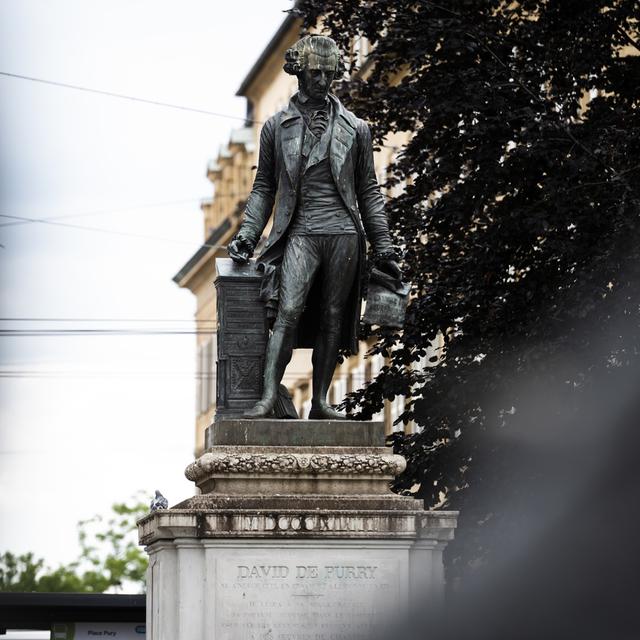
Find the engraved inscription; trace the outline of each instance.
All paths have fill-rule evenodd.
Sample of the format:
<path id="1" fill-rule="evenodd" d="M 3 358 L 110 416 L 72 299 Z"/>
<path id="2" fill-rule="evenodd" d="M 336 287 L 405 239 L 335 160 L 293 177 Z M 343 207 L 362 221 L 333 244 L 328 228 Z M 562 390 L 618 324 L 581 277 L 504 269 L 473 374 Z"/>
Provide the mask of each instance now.
<path id="1" fill-rule="evenodd" d="M 378 568 L 378 565 L 295 565 L 295 577 L 299 579 L 304 578 L 310 579 L 323 577 L 330 579 L 354 579 L 371 580 L 375 578 L 375 573 Z M 237 580 L 266 578 L 277 579 L 284 579 L 288 577 L 291 569 L 285 565 L 238 565 Z"/>
<path id="2" fill-rule="evenodd" d="M 296 640 L 363 640 L 370 638 L 382 622 L 398 609 L 403 600 L 398 559 L 383 556 L 375 558 L 366 553 L 333 551 L 323 552 L 305 550 L 286 554 L 286 560 L 280 556 L 273 563 L 273 555 L 228 557 L 217 560 L 218 586 L 216 600 L 216 639 L 227 640 L 245 639 Z"/>

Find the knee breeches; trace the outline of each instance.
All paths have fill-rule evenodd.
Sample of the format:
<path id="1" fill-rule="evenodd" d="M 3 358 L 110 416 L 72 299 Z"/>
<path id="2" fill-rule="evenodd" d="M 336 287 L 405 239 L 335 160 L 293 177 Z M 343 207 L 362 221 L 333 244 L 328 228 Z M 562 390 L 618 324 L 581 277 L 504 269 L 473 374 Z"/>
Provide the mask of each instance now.
<path id="1" fill-rule="evenodd" d="M 357 234 L 348 235 L 297 235 L 289 237 L 285 250 L 281 269 L 279 303 L 278 311 L 274 329 L 293 329 L 297 327 L 310 291 L 316 277 L 321 277 L 321 330 L 325 332 L 340 331 L 344 310 L 357 273 L 359 243 Z"/>

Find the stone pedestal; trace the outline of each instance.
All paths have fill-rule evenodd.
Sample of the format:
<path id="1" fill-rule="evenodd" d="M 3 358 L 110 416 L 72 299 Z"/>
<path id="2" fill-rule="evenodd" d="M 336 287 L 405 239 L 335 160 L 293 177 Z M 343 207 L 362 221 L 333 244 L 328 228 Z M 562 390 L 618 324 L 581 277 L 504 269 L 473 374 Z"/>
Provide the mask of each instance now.
<path id="1" fill-rule="evenodd" d="M 389 481 L 405 467 L 405 461 L 383 446 L 383 423 L 340 421 L 221 420 L 209 428 L 206 438 L 208 450 L 185 470 L 202 492 L 168 510 L 152 513 L 139 522 L 140 541 L 150 554 L 147 597 L 147 634 L 153 640 L 349 640 L 367 637 L 415 598 L 435 603 L 441 598 L 444 584 L 442 553 L 455 528 L 457 513 L 424 511 L 421 502 L 389 493 Z"/>

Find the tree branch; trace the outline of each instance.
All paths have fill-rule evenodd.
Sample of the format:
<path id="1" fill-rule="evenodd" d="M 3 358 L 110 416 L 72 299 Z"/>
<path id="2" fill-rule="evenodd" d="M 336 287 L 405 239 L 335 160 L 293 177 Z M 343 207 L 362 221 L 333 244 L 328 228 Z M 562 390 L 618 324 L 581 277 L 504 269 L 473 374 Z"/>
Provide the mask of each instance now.
<path id="1" fill-rule="evenodd" d="M 483 37 L 471 30 L 464 33 L 481 45 L 496 61 L 501 66 L 507 71 L 517 85 L 531 97 L 540 104 L 548 111 L 549 107 L 548 100 L 544 99 L 527 87 L 517 75 L 513 71 L 510 66 L 501 59 L 491 48 Z M 615 176 L 619 175 L 614 168 L 609 166 L 592 151 L 577 139 L 565 124 L 559 122 L 558 125 L 571 141 L 588 155 L 601 164 L 606 171 L 611 173 Z M 419 0 L 421 3 L 443 11 L 462 19 L 464 16 L 454 11 L 448 9 L 429 0 Z"/>
<path id="2" fill-rule="evenodd" d="M 633 47 L 640 52 L 640 45 L 623 29 L 620 25 L 616 25 L 616 31 L 626 40 L 629 45 Z"/>

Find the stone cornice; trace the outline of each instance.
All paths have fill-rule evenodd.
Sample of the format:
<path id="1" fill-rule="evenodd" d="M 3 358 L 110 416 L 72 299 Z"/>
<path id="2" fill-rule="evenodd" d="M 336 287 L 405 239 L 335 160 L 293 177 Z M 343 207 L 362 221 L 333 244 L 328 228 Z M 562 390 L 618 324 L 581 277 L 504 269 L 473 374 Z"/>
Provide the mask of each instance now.
<path id="1" fill-rule="evenodd" d="M 318 538 L 411 539 L 429 547 L 436 547 L 438 542 L 452 539 L 456 524 L 458 512 L 428 512 L 410 509 L 403 511 L 378 510 L 374 511 L 362 510 L 355 511 L 313 510 L 301 511 L 284 509 L 271 513 L 247 509 L 200 511 L 171 509 L 153 512 L 138 522 L 140 544 L 149 545 L 164 540 L 182 539 L 287 537 Z"/>
<path id="2" fill-rule="evenodd" d="M 406 469 L 406 460 L 401 456 L 388 453 L 372 453 L 356 454 L 340 453 L 330 454 L 308 453 L 253 453 L 221 452 L 217 450 L 203 454 L 184 471 L 187 479 L 197 482 L 210 475 L 218 473 L 229 474 L 241 474 L 254 473 L 262 475 L 267 474 L 312 474 L 361 475 L 396 476 Z"/>

